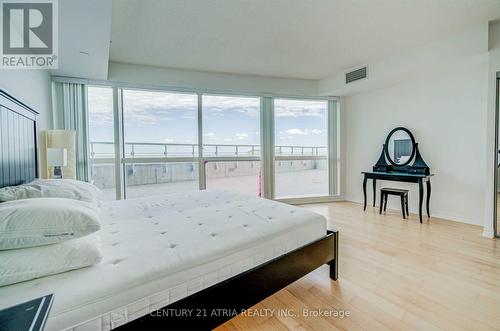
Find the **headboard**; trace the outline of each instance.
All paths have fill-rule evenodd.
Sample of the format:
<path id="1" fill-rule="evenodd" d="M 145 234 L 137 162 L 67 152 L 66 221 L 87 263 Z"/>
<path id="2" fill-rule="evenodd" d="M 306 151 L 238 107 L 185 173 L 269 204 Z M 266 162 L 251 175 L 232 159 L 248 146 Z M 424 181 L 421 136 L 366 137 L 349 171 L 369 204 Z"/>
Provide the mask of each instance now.
<path id="1" fill-rule="evenodd" d="M 17 185 L 31 181 L 38 176 L 37 143 L 37 133 L 36 116 L 39 114 L 34 110 L 10 95 L 6 92 L 0 89 L 0 187 Z"/>

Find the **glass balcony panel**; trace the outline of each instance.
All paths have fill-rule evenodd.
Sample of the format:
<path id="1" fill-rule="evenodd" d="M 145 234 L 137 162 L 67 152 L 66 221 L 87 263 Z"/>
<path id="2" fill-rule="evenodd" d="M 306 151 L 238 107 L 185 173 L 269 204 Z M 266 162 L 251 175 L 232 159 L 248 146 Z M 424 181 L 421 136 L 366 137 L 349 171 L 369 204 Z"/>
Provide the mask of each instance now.
<path id="1" fill-rule="evenodd" d="M 103 163 L 96 164 L 91 161 L 90 166 L 91 180 L 93 184 L 100 188 L 103 193 L 105 200 L 115 200 L 116 198 L 115 170 L 115 166 L 113 162 L 102 164 Z"/>
<path id="2" fill-rule="evenodd" d="M 124 174 L 126 186 L 126 199 L 157 195 L 176 193 L 197 190 L 199 189 L 198 172 L 198 162 L 187 162 L 179 163 L 127 163 L 124 168 Z"/>

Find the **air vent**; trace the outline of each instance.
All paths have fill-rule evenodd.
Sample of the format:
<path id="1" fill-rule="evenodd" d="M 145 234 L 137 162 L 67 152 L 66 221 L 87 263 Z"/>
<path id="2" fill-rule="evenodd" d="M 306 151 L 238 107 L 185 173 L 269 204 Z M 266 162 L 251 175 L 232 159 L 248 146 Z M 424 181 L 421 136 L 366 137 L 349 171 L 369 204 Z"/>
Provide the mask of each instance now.
<path id="1" fill-rule="evenodd" d="M 367 66 L 360 68 L 346 73 L 346 77 L 345 75 L 346 80 L 346 84 L 351 83 L 358 80 L 367 78 Z"/>

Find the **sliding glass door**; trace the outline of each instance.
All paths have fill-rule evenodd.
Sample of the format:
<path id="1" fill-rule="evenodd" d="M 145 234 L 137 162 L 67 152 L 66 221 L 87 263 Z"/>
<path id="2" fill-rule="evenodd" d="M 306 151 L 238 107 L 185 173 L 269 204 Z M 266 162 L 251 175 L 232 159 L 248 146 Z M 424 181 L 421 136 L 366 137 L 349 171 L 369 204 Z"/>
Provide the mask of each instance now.
<path id="1" fill-rule="evenodd" d="M 164 92 L 124 89 L 122 93 L 123 103 L 123 156 L 125 191 L 125 197 L 130 198 L 195 190 L 199 189 L 198 170 L 198 98 L 196 94 L 171 93 Z"/>
<path id="2" fill-rule="evenodd" d="M 328 101 L 285 99 L 274 99 L 275 145 L 274 151 L 275 159 L 274 169 L 275 173 L 275 198 L 282 198 L 320 196 L 329 196 L 328 143 Z"/>
<path id="3" fill-rule="evenodd" d="M 248 97 L 213 95 L 203 95 L 202 101 L 203 127 L 203 160 L 206 182 L 206 188 L 212 188 L 236 191 L 252 196 L 261 196 L 260 128 L 260 97 Z"/>
<path id="4" fill-rule="evenodd" d="M 285 200 L 289 198 L 296 200 L 321 197 L 328 198 L 337 194 L 337 158 L 336 99 L 300 99 L 176 92 L 113 87 L 88 86 L 89 140 L 89 151 L 91 163 L 91 179 L 112 198 L 123 199 L 203 189 L 222 189 L 240 192 L 248 195 Z"/>

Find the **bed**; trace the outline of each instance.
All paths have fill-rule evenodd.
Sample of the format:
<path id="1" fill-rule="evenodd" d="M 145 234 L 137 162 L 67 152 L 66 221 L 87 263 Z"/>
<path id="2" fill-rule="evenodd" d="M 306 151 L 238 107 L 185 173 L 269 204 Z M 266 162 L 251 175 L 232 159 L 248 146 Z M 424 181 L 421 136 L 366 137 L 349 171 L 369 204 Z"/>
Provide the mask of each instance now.
<path id="1" fill-rule="evenodd" d="M 324 264 L 330 264 L 330 277 L 336 281 L 338 269 L 338 231 L 327 231 L 325 218 L 302 208 L 230 192 L 205 190 L 201 191 L 105 203 L 101 206 L 102 228 L 99 232 L 104 258 L 99 265 L 11 285 L 0 287 L 0 309 L 40 296 L 55 293 L 54 303 L 45 330 L 129 330 L 210 329 L 222 323 Z M 36 112 L 1 91 L 0 96 L 1 159 L 0 186 L 16 185 L 36 178 Z M 23 132 L 21 141 L 15 127 L 24 128 L 32 133 Z M 3 148 L 15 144 L 15 148 Z"/>

